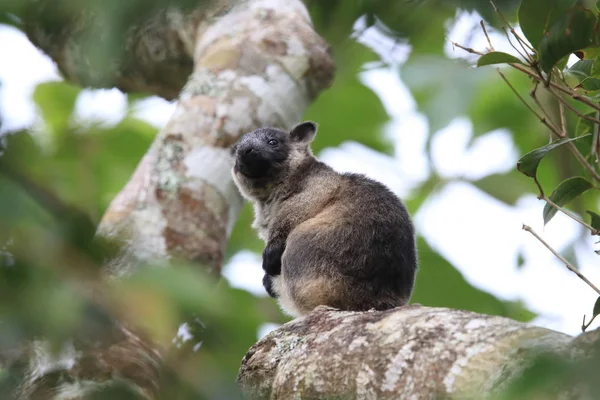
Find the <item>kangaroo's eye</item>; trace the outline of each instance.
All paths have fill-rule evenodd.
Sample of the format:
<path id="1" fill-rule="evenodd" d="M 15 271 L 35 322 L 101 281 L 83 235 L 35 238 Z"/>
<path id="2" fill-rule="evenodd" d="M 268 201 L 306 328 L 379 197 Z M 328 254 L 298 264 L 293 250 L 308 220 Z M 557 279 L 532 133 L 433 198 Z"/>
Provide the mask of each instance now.
<path id="1" fill-rule="evenodd" d="M 278 144 L 277 140 L 272 139 L 268 141 L 268 144 L 273 146 Z"/>

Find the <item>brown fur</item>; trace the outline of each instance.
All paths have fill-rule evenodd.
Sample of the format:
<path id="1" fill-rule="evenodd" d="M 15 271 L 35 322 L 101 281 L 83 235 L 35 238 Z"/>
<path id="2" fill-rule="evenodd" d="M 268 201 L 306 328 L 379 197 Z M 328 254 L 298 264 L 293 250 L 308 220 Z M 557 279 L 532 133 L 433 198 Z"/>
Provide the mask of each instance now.
<path id="1" fill-rule="evenodd" d="M 263 255 L 263 267 L 267 273 L 266 281 L 272 283 L 271 293 L 289 315 L 304 315 L 319 305 L 326 305 L 345 310 L 387 309 L 406 304 L 412 291 L 417 265 L 414 230 L 409 215 L 401 201 L 382 184 L 357 174 L 341 174 L 315 159 L 309 148 L 317 127 L 311 123 L 302 123 L 288 133 L 272 128 L 265 128 L 249 133 L 235 146 L 236 164 L 233 170 L 233 177 L 242 194 L 253 203 L 255 211 L 254 227 L 268 244 Z"/>

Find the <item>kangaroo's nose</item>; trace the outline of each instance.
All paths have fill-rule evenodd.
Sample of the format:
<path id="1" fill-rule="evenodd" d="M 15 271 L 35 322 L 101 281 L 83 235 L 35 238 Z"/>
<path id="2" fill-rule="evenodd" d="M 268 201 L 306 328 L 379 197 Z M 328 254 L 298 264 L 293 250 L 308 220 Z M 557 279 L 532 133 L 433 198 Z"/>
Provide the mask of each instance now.
<path id="1" fill-rule="evenodd" d="M 251 147 L 249 147 L 244 150 L 244 154 L 246 154 L 246 155 L 251 153 L 252 151 L 253 153 L 253 148 Z"/>

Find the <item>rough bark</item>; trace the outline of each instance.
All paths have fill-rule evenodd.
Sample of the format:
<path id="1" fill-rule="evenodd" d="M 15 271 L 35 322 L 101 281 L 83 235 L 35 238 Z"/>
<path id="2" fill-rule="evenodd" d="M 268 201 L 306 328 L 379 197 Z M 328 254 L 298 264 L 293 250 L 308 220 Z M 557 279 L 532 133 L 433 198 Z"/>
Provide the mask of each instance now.
<path id="1" fill-rule="evenodd" d="M 126 243 L 124 252 L 108 263 L 110 275 L 115 278 L 126 274 L 142 262 L 175 258 L 198 262 L 216 274 L 220 272 L 227 240 L 242 203 L 230 175 L 231 163 L 227 148 L 243 133 L 264 126 L 290 127 L 300 120 L 305 109 L 321 90 L 332 82 L 334 67 L 327 45 L 313 30 L 309 15 L 300 0 L 251 0 L 247 1 L 215 1 L 196 10 L 164 10 L 138 26 L 129 26 L 123 47 L 128 55 L 106 71 L 100 84 L 111 83 L 127 91 L 149 91 L 170 99 L 181 91 L 182 76 L 188 77 L 171 120 L 160 132 L 128 183 L 111 204 L 100 225 L 99 235 L 118 238 Z M 159 375 L 164 349 L 130 329 L 122 327 L 111 339 L 93 348 L 74 348 L 69 344 L 57 358 L 48 357 L 42 342 L 31 346 L 31 360 L 26 380 L 20 388 L 19 398 L 80 398 L 119 379 L 127 381 L 142 398 L 153 399 L 157 397 Z M 30 39 L 50 55 L 67 78 L 83 85 L 99 86 L 94 71 L 85 71 L 90 62 L 79 34 L 87 22 L 95 23 L 93 10 L 82 13 L 60 31 L 46 30 L 29 22 L 26 29 Z"/>
<path id="2" fill-rule="evenodd" d="M 251 1 L 240 5 L 208 28 L 202 28 L 194 46 L 194 70 L 180 97 L 172 118 L 160 133 L 123 191 L 115 198 L 103 219 L 100 229 L 101 234 L 125 236 L 137 258 L 148 259 L 173 257 L 202 262 L 218 274 L 222 262 L 228 235 L 231 230 L 242 202 L 230 175 L 231 164 L 228 148 L 241 134 L 261 126 L 289 127 L 300 119 L 305 109 L 320 90 L 329 85 L 333 75 L 333 64 L 323 40 L 314 33 L 306 10 L 300 1 Z M 112 267 L 119 274 L 133 263 L 120 261 Z"/>
<path id="3" fill-rule="evenodd" d="M 510 319 L 442 308 L 429 308 L 417 304 L 387 311 L 343 312 L 321 306 L 306 317 L 297 319 L 272 332 L 252 347 L 243 359 L 238 378 L 239 383 L 251 399 L 313 399 L 317 398 L 338 399 L 414 399 L 437 398 L 482 399 L 498 393 L 527 367 L 534 356 L 547 351 L 568 359 L 584 359 L 593 345 L 598 345 L 599 331 L 590 332 L 576 338 L 554 331 L 517 322 Z M 592 398 L 584 387 L 566 388 L 555 396 L 573 395 L 577 398 Z"/>

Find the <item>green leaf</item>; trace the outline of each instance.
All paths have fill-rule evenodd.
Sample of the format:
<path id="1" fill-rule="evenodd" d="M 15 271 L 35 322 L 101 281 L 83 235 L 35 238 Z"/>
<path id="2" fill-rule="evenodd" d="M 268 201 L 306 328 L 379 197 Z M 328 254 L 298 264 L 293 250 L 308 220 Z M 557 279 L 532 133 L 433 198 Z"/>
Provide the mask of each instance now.
<path id="1" fill-rule="evenodd" d="M 491 68 L 480 68 L 475 70 L 471 69 L 470 72 L 480 71 L 491 72 L 474 87 L 472 99 L 464 110 L 460 110 L 462 115 L 468 115 L 473 124 L 474 138 L 481 135 L 500 128 L 505 128 L 511 131 L 514 141 L 520 152 L 524 154 L 530 150 L 541 146 L 547 143 L 542 140 L 542 136 L 536 133 L 541 130 L 539 120 L 519 102 L 515 100 L 515 95 L 498 74 Z M 525 93 L 531 91 L 531 81 L 526 75 L 510 67 L 503 72 L 507 78 L 518 92 Z"/>
<path id="2" fill-rule="evenodd" d="M 420 111 L 424 113 L 428 118 L 430 132 L 435 132 L 445 127 L 458 115 L 464 115 L 475 100 L 475 94 L 482 84 L 497 78 L 497 82 L 503 82 L 494 70 L 484 68 L 470 69 L 468 64 L 463 60 L 457 59 L 451 60 L 444 57 L 419 54 L 415 54 L 400 69 L 402 80 L 410 90 L 416 101 Z M 506 88 L 506 93 L 510 93 L 510 89 Z M 514 105 L 514 96 L 510 99 Z"/>
<path id="3" fill-rule="evenodd" d="M 589 9 L 585 9 L 580 6 L 577 6 L 570 9 L 553 24 L 549 28 L 544 34 L 538 47 L 540 66 L 544 72 L 548 72 L 564 57 L 576 51 L 592 46 L 599 46 L 598 38 L 597 25 L 599 21 L 597 15 Z"/>
<path id="4" fill-rule="evenodd" d="M 598 230 L 600 230 L 600 215 L 597 214 L 597 213 L 587 210 L 589 211 L 585 211 L 590 215 L 591 219 L 590 225 L 595 229 Z"/>
<path id="5" fill-rule="evenodd" d="M 80 87 L 64 82 L 58 82 L 47 82 L 38 84 L 35 89 L 33 95 L 33 99 L 40 110 L 45 123 L 50 132 L 56 135 L 62 135 L 68 127 L 70 117 L 73 111 L 78 96 L 81 90 Z"/>
<path id="6" fill-rule="evenodd" d="M 249 202 L 246 202 L 243 207 L 235 224 L 227 244 L 226 256 L 227 260 L 237 252 L 246 249 L 254 252 L 260 254 L 265 246 L 264 242 L 258 237 L 256 233 L 251 227 L 254 216 L 252 207 Z"/>
<path id="7" fill-rule="evenodd" d="M 557 188 L 552 193 L 549 198 L 555 204 L 562 207 L 570 202 L 593 187 L 593 185 L 583 177 L 572 177 L 561 182 Z M 547 224 L 551 220 L 558 210 L 558 209 L 553 206 L 549 203 L 547 203 L 544 208 L 543 213 L 544 224 Z"/>
<path id="8" fill-rule="evenodd" d="M 599 296 L 594 305 L 593 312 L 593 316 L 594 318 L 600 314 L 600 298 Z"/>
<path id="9" fill-rule="evenodd" d="M 581 53 L 583 57 L 581 58 L 586 59 L 595 59 L 600 56 L 600 48 L 598 47 L 589 47 L 591 48 L 586 48 L 581 50 L 580 53 Z"/>
<path id="10" fill-rule="evenodd" d="M 590 135 L 584 135 L 573 138 L 566 138 L 555 141 L 547 145 L 530 152 L 521 157 L 517 164 L 517 169 L 527 176 L 534 178 L 536 177 L 537 169 L 541 161 L 548 153 L 556 148 L 561 146 L 566 143 L 574 141 Z"/>
<path id="11" fill-rule="evenodd" d="M 513 206 L 522 196 L 530 192 L 531 188 L 531 181 L 526 177 L 513 171 L 505 174 L 493 174 L 472 182 L 473 185 L 492 196 L 496 199 Z"/>
<path id="12" fill-rule="evenodd" d="M 491 52 L 485 54 L 478 59 L 477 64 L 478 67 L 494 64 L 514 63 L 518 63 L 522 64 L 522 61 L 516 57 L 510 54 L 502 52 L 495 51 Z"/>
<path id="13" fill-rule="evenodd" d="M 590 76 L 595 60 L 583 59 L 585 60 L 580 60 L 567 69 L 568 72 L 578 77 L 580 81 Z"/>
<path id="14" fill-rule="evenodd" d="M 569 56 L 571 55 L 568 55 L 564 57 L 556 64 L 556 66 L 560 71 L 563 71 L 567 65 L 568 64 Z"/>
<path id="15" fill-rule="evenodd" d="M 522 269 L 525 264 L 525 259 L 522 248 L 518 251 L 517 258 L 517 269 L 520 270 Z"/>
<path id="16" fill-rule="evenodd" d="M 576 2 L 576 0 L 523 0 L 518 11 L 518 16 L 519 24 L 526 37 L 533 47 L 537 49 L 540 42 L 549 28 L 555 21 L 564 16 L 565 12 L 571 8 Z"/>
<path id="17" fill-rule="evenodd" d="M 585 91 L 583 94 L 585 97 L 593 101 L 600 101 L 600 90 L 591 90 L 589 91 Z"/>
<path id="18" fill-rule="evenodd" d="M 583 89 L 590 91 L 599 91 L 600 89 L 600 79 L 598 79 L 594 77 L 589 77 L 585 79 L 580 83 L 580 84 Z"/>
<path id="19" fill-rule="evenodd" d="M 308 108 L 303 118 L 318 121 L 320 133 L 318 133 L 311 147 L 315 153 L 326 147 L 336 146 L 345 141 L 352 140 L 382 152 L 390 153 L 392 149 L 391 143 L 382 134 L 381 129 L 389 120 L 389 116 L 375 92 L 361 82 L 358 75 L 362 70 L 365 63 L 377 60 L 376 56 L 371 50 L 359 43 L 351 43 L 343 51 L 337 54 L 338 69 L 332 87 L 321 94 Z M 338 110 L 344 110 L 345 115 L 343 119 L 338 118 Z"/>
<path id="20" fill-rule="evenodd" d="M 600 89 L 600 79 L 596 78 L 598 72 L 596 65 L 599 61 L 591 59 L 585 59 L 577 62 L 565 71 L 565 74 L 569 77 L 574 77 L 577 83 L 573 85 L 570 81 L 571 86 L 579 86 L 587 90 L 595 91 Z"/>
<path id="21" fill-rule="evenodd" d="M 581 118 L 580 117 L 577 121 L 576 128 L 576 135 L 577 137 L 583 135 L 589 135 L 593 133 L 594 131 L 595 123 L 587 119 Z M 584 114 L 589 117 L 596 118 L 597 113 L 595 111 L 588 113 Z"/>

